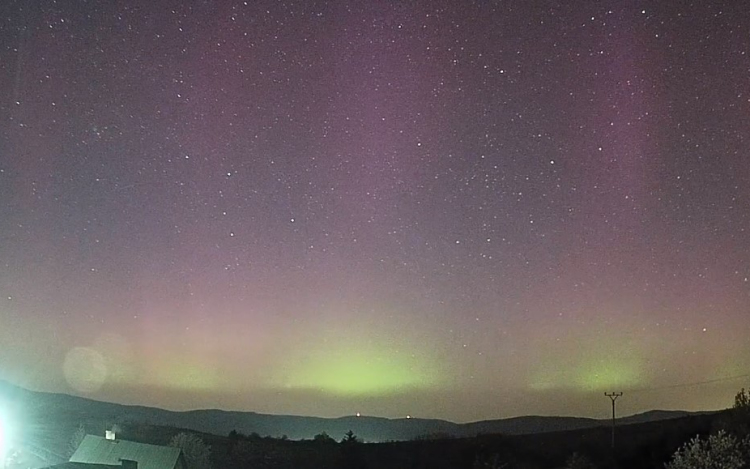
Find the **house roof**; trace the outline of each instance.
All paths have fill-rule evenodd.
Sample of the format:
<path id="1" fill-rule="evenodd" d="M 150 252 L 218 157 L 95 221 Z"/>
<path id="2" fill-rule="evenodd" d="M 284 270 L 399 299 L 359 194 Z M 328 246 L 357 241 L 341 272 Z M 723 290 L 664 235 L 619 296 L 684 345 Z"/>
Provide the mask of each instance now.
<path id="1" fill-rule="evenodd" d="M 179 448 L 146 444 L 123 440 L 109 440 L 99 436 L 87 435 L 83 440 L 69 461 L 73 463 L 82 463 L 112 465 L 121 465 L 121 460 L 130 460 L 137 461 L 139 469 L 174 469 L 177 465 L 181 452 Z"/>

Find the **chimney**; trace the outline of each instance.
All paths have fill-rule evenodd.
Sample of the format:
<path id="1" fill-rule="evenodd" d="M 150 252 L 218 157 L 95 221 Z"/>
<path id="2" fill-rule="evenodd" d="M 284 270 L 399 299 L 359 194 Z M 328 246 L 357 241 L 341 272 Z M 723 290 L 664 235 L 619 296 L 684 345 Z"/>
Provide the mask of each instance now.
<path id="1" fill-rule="evenodd" d="M 115 432 L 111 430 L 106 430 L 105 433 L 105 438 L 108 440 L 115 440 L 116 436 Z"/>
<path id="2" fill-rule="evenodd" d="M 134 460 L 122 459 L 120 459 L 121 465 L 123 469 L 138 469 L 138 462 Z"/>

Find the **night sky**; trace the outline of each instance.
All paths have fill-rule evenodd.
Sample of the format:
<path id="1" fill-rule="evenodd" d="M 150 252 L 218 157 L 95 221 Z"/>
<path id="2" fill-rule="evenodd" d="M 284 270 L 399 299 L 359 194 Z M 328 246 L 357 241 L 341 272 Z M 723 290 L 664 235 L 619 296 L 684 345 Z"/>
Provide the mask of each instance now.
<path id="1" fill-rule="evenodd" d="M 464 421 L 534 414 L 606 417 L 612 409 L 604 391 L 624 391 L 618 407 L 624 414 L 654 409 L 713 409 L 731 406 L 735 392 L 750 383 L 750 11 L 740 2 L 614 1 L 69 1 L 45 2 L 5 0 L 0 11 L 0 377 L 29 388 L 174 409 L 215 408 L 326 416 L 354 415 L 435 417 Z"/>

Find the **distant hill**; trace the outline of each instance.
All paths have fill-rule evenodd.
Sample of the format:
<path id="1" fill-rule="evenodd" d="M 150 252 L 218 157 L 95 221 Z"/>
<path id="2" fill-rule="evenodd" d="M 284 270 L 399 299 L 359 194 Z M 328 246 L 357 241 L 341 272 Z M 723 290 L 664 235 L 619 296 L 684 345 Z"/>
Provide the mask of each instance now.
<path id="1" fill-rule="evenodd" d="M 19 411 L 24 413 L 32 419 L 37 418 L 70 429 L 82 423 L 93 432 L 99 432 L 115 423 L 122 425 L 133 423 L 169 426 L 225 436 L 232 430 L 245 434 L 257 433 L 261 436 L 280 437 L 284 435 L 291 439 L 311 439 L 314 435 L 324 432 L 338 440 L 351 429 L 359 438 L 369 442 L 396 441 L 445 437 L 471 437 L 482 434 L 522 435 L 587 429 L 609 425 L 611 421 L 584 418 L 531 416 L 459 424 L 439 419 L 390 419 L 377 417 L 355 416 L 332 418 L 261 414 L 253 412 L 245 412 L 214 410 L 202 410 L 179 412 L 141 406 L 131 406 L 97 401 L 69 395 L 30 391 L 0 381 L 0 396 L 15 402 Z M 618 421 L 623 425 L 672 419 L 692 415 L 683 411 L 652 411 L 623 418 Z"/>

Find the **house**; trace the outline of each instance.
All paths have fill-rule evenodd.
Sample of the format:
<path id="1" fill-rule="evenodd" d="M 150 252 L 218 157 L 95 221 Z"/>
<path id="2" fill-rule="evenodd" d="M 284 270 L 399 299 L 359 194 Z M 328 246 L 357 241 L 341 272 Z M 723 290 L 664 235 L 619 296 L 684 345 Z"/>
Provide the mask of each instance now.
<path id="1" fill-rule="evenodd" d="M 179 448 L 140 443 L 114 438 L 114 434 L 108 434 L 106 438 L 92 435 L 86 435 L 74 454 L 70 457 L 69 462 L 56 466 L 56 469 L 113 469 L 113 465 L 118 469 L 187 469 L 184 457 Z"/>

